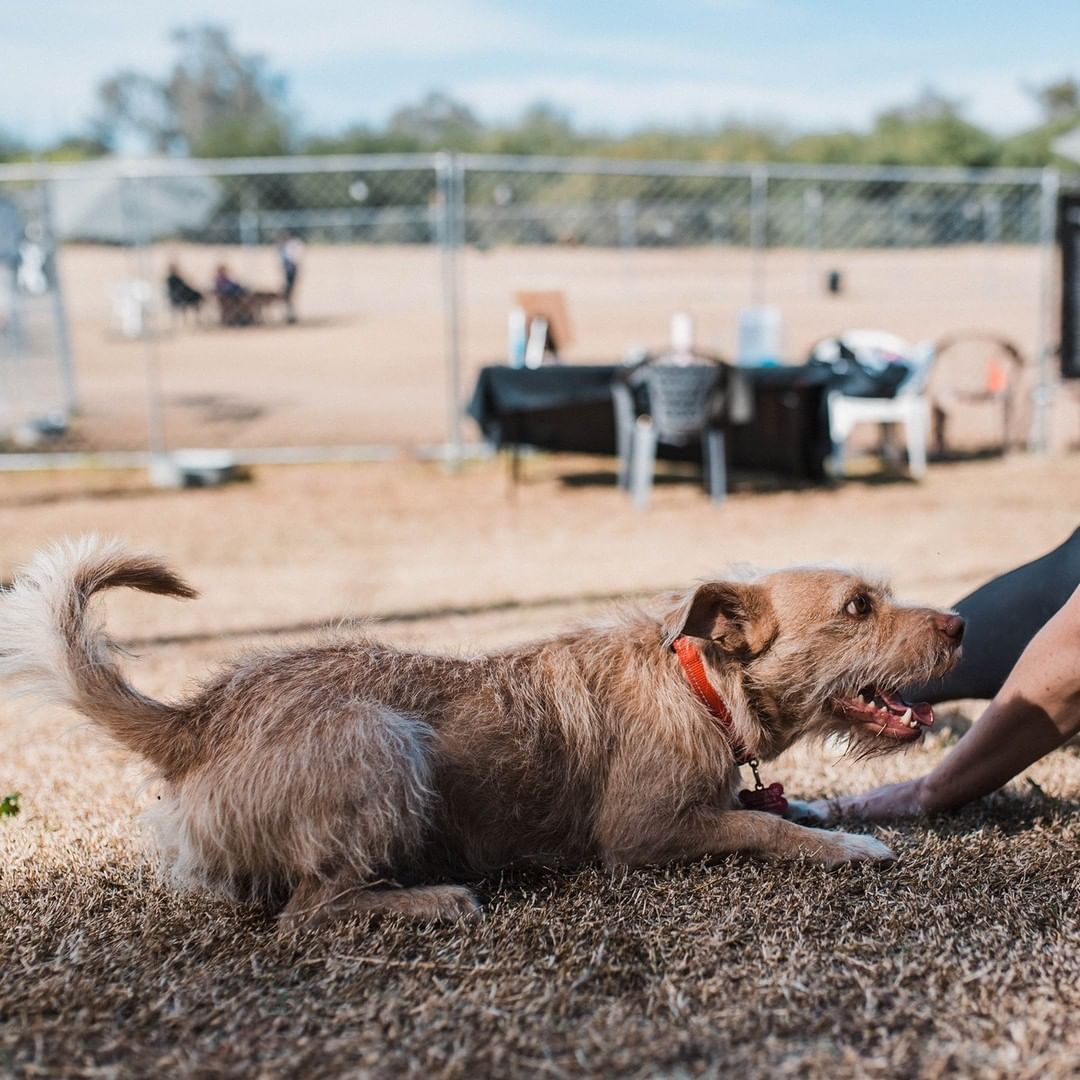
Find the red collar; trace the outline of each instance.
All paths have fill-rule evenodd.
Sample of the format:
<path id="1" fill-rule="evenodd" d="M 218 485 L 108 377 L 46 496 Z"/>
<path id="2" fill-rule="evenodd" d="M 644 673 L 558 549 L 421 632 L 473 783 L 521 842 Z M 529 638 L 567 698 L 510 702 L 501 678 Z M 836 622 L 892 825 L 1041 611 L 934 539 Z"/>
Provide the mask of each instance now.
<path id="1" fill-rule="evenodd" d="M 739 801 L 745 809 L 764 811 L 782 816 L 787 814 L 789 806 L 780 783 L 774 783 L 766 787 L 760 779 L 757 759 L 749 753 L 735 734 L 733 719 L 725 702 L 708 678 L 702 657 L 696 645 L 685 636 L 679 636 L 672 642 L 674 651 L 695 694 L 724 732 L 731 744 L 737 766 L 749 764 L 754 777 L 755 785 L 753 790 L 740 790 Z"/>
<path id="2" fill-rule="evenodd" d="M 722 697 L 711 683 L 706 672 L 703 659 L 696 645 L 688 637 L 680 636 L 673 641 L 673 647 L 691 687 L 700 701 L 725 732 L 731 744 L 736 757 L 736 764 L 741 766 L 748 763 L 752 757 L 737 738 L 731 713 Z"/>

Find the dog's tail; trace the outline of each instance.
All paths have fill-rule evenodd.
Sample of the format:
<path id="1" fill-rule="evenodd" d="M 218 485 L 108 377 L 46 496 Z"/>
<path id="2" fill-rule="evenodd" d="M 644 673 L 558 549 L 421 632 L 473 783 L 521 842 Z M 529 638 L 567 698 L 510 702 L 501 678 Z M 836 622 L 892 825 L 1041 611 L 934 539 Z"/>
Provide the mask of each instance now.
<path id="1" fill-rule="evenodd" d="M 194 752 L 194 736 L 179 709 L 144 696 L 127 683 L 114 660 L 115 647 L 101 625 L 86 609 L 94 594 L 107 588 L 125 586 L 161 595 L 192 599 L 197 593 L 160 560 L 152 556 L 130 553 L 118 541 L 103 541 L 91 536 L 55 545 L 38 553 L 30 564 L 18 571 L 9 587 L 0 592 L 0 675 L 9 676 L 20 691 L 71 707 L 95 722 L 114 738 L 168 774 L 181 768 Z"/>

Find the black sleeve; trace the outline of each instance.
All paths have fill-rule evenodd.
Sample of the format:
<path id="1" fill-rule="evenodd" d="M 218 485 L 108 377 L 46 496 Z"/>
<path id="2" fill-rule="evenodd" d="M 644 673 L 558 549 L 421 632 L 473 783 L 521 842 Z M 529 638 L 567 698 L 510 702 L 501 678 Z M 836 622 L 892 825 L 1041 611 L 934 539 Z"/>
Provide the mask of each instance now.
<path id="1" fill-rule="evenodd" d="M 955 608 L 967 622 L 961 661 L 951 674 L 941 680 L 905 691 L 908 700 L 924 700 L 932 703 L 970 698 L 989 699 L 997 693 L 1029 641 L 1062 606 L 1080 583 L 1080 531 L 1079 527 L 1066 541 L 1046 555 L 992 579 L 956 603 Z"/>

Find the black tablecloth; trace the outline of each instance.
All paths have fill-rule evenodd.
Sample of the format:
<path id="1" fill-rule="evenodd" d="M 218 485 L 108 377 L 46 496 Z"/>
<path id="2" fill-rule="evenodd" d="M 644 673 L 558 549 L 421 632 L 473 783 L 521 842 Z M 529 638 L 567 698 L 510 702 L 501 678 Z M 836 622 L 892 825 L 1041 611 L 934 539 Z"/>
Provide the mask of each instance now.
<path id="1" fill-rule="evenodd" d="M 503 365 L 486 367 L 481 371 L 467 411 L 480 426 L 486 439 L 498 447 L 525 445 L 552 451 L 612 455 L 616 452 L 614 416 L 611 393 L 612 380 L 626 368 L 611 364 L 550 366 L 536 369 L 514 369 Z M 834 381 L 829 369 L 820 365 L 741 368 L 751 383 L 754 404 L 752 421 L 729 429 L 729 463 L 736 468 L 768 471 L 803 479 L 824 479 L 826 459 L 831 450 L 825 394 Z M 659 447 L 660 456 L 675 459 L 700 459 L 700 448 Z"/>

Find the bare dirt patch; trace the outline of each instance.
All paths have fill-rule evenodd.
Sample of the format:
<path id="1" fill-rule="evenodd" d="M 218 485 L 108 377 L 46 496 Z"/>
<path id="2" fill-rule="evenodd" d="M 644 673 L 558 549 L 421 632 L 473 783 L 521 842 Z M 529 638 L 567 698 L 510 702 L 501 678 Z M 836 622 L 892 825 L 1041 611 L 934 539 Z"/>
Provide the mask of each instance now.
<path id="1" fill-rule="evenodd" d="M 438 250 L 426 246 L 310 245 L 305 255 L 298 293 L 299 325 L 287 326 L 273 317 L 258 327 L 220 327 L 210 301 L 203 325 L 173 321 L 163 312 L 153 323 L 170 447 L 374 444 L 405 446 L 442 441 L 447 437 L 448 395 L 444 317 Z M 740 248 L 623 249 L 506 247 L 463 255 L 463 394 L 468 392 L 480 367 L 505 357 L 506 316 L 515 290 L 556 289 L 565 293 L 576 339 L 566 354 L 571 361 L 618 362 L 632 346 L 664 346 L 672 312 L 689 309 L 695 316 L 700 344 L 734 356 L 738 310 L 751 303 L 751 255 Z M 972 247 L 816 252 L 779 249 L 766 254 L 766 298 L 781 308 L 787 329 L 783 358 L 799 362 L 820 337 L 859 326 L 887 330 L 917 341 L 969 329 L 1006 335 L 1032 359 L 1037 344 L 1039 257 L 1035 247 Z M 252 288 L 277 289 L 279 272 L 274 249 L 161 244 L 151 251 L 145 266 L 122 249 L 71 244 L 61 262 L 81 403 L 71 442 L 87 449 L 141 449 L 147 438 L 144 343 L 120 337 L 111 314 L 113 289 L 148 271 L 156 288 L 174 259 L 192 281 L 206 288 L 219 261 Z M 997 409 L 966 405 L 954 419 L 952 436 L 982 444 L 995 440 Z M 971 355 L 953 351 L 948 366 L 973 364 L 975 386 L 984 386 L 987 349 L 981 346 Z M 840 296 L 825 295 L 822 280 L 830 266 L 842 270 L 846 287 Z M 1060 423 L 1063 442 L 1077 439 L 1076 409 L 1065 408 Z M 1017 415 L 1018 432 L 1025 431 L 1025 415 Z"/>

